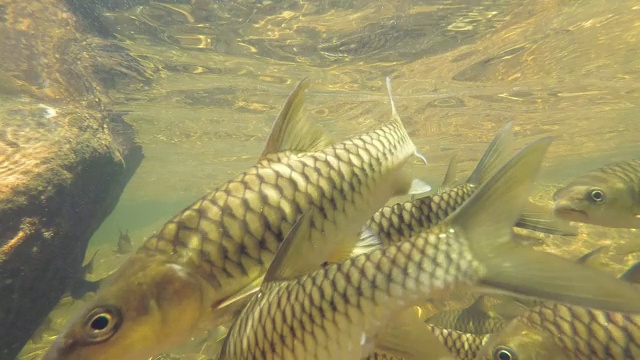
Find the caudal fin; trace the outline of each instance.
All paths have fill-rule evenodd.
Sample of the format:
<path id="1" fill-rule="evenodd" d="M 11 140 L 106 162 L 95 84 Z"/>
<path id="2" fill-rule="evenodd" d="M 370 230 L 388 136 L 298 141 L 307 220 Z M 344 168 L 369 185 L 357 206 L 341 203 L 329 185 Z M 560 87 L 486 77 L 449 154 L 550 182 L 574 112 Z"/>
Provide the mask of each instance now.
<path id="1" fill-rule="evenodd" d="M 448 219 L 454 227 L 459 229 L 466 236 L 475 259 L 483 265 L 484 270 L 480 275 L 479 286 L 488 293 L 502 293 L 561 302 L 608 311 L 640 313 L 640 291 L 611 275 L 554 255 L 523 247 L 511 240 L 511 228 L 516 221 L 529 195 L 545 154 L 551 142 L 551 138 L 543 138 L 531 144 L 519 152 L 478 189 L 468 202 Z"/>

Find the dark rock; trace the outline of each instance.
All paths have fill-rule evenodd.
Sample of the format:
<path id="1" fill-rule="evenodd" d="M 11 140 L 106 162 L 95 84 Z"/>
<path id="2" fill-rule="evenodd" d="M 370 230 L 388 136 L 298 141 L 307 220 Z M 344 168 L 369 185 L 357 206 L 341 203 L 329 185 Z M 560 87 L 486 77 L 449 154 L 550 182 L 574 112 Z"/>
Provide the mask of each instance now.
<path id="1" fill-rule="evenodd" d="M 132 59 L 124 56 L 124 49 L 117 51 L 104 40 L 86 36 L 64 0 L 32 0 L 28 1 L 0 0 L 0 120 L 0 325 L 0 359 L 13 359 L 61 297 L 77 279 L 90 237 L 115 206 L 126 184 L 142 161 L 143 155 L 132 128 L 119 113 L 108 111 L 109 97 L 101 80 L 109 63 L 108 59 L 116 56 L 130 60 L 127 71 L 139 67 L 138 75 L 148 81 L 151 75 Z"/>

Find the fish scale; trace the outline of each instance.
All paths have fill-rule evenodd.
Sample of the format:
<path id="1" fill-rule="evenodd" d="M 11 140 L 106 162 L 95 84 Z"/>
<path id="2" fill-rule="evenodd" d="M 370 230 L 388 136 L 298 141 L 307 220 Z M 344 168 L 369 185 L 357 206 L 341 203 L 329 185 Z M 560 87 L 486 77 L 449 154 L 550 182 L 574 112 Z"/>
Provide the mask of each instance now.
<path id="1" fill-rule="evenodd" d="M 487 316 L 475 319 L 467 316 L 462 312 L 465 310 L 452 310 L 437 313 L 430 317 L 427 322 L 432 325 L 436 325 L 444 329 L 453 329 L 462 330 L 464 333 L 480 335 L 493 333 L 499 331 L 506 325 L 506 321 L 499 317 L 495 317 Z"/>
<path id="2" fill-rule="evenodd" d="M 310 263 L 319 268 L 324 261 L 339 261 L 347 257 L 356 244 L 361 225 L 392 196 L 405 194 L 420 182 L 414 181 L 402 171 L 403 164 L 418 153 L 395 110 L 389 87 L 392 112 L 391 120 L 371 132 L 336 143 L 329 141 L 324 133 L 305 120 L 302 111 L 302 96 L 309 83 L 303 80 L 296 86 L 275 122 L 261 158 L 256 164 L 183 210 L 164 225 L 161 230 L 147 239 L 142 245 L 98 292 L 95 299 L 70 324 L 44 359 L 92 360 L 113 359 L 143 359 L 175 346 L 213 326 L 227 324 L 258 286 L 281 241 L 302 212 L 313 211 L 309 239 L 325 246 Z M 105 329 L 94 329 L 105 323 L 106 319 L 112 320 Z M 171 323 L 171 327 L 157 325 Z"/>
<path id="3" fill-rule="evenodd" d="M 378 211 L 367 221 L 366 226 L 370 229 L 372 233 L 376 234 L 384 244 L 388 244 L 412 236 L 418 231 L 428 229 L 444 220 L 467 200 L 477 188 L 474 184 L 462 184 L 450 189 L 447 189 L 438 194 L 391 205 L 384 207 Z"/>
<path id="4" fill-rule="evenodd" d="M 586 360 L 603 359 L 620 360 L 640 357 L 640 317 L 627 315 L 622 313 L 604 312 L 581 307 L 558 304 L 546 303 L 531 310 L 524 319 L 530 325 L 541 329 L 551 336 L 569 358 L 579 360 Z"/>
<path id="5" fill-rule="evenodd" d="M 490 336 L 490 334 L 481 335 L 469 333 L 443 328 L 428 324 L 429 327 L 436 336 L 455 357 L 457 360 L 476 360 L 476 355 Z"/>
<path id="6" fill-rule="evenodd" d="M 611 175 L 617 177 L 622 180 L 633 186 L 636 192 L 640 194 L 640 159 L 633 159 L 631 160 L 625 161 L 612 164 L 604 167 L 600 169 L 603 173 Z"/>

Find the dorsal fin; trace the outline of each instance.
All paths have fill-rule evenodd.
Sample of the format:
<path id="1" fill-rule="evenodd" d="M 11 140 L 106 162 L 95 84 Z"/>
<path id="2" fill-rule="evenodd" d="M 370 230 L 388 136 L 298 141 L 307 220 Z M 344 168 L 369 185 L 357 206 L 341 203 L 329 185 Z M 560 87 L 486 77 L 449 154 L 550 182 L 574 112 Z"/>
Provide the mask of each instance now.
<path id="1" fill-rule="evenodd" d="M 508 150 L 511 148 L 513 140 L 513 135 L 512 131 L 513 127 L 513 122 L 511 121 L 504 126 L 495 136 L 478 163 L 472 173 L 467 180 L 467 183 L 478 185 L 482 184 L 490 178 L 506 161 L 510 155 Z"/>
<path id="2" fill-rule="evenodd" d="M 633 283 L 638 284 L 640 284 L 640 261 L 638 261 L 627 269 L 619 278 L 622 280 Z"/>
<path id="3" fill-rule="evenodd" d="M 333 143 L 323 129 L 309 122 L 303 110 L 304 100 L 304 94 L 309 85 L 308 79 L 304 77 L 296 86 L 291 93 L 283 106 L 274 123 L 267 140 L 261 158 L 269 154 L 288 150 L 297 152 L 314 151 L 321 149 Z"/>
<path id="4" fill-rule="evenodd" d="M 457 157 L 457 153 L 452 156 L 452 157 L 449 162 L 446 174 L 445 175 L 444 179 L 441 186 L 443 188 L 448 188 L 454 186 L 455 180 L 456 182 L 457 172 L 457 164 L 458 166 Z"/>
<path id="5" fill-rule="evenodd" d="M 317 270 L 326 259 L 318 259 L 317 253 L 327 253 L 317 250 L 317 246 L 322 246 L 323 244 L 315 244 L 311 239 L 311 228 L 313 219 L 311 210 L 307 210 L 296 221 L 280 245 L 264 277 L 263 285 L 270 282 L 290 280 Z M 325 244 L 331 245 L 331 242 L 326 241 Z"/>
<path id="6" fill-rule="evenodd" d="M 465 310 L 472 311 L 477 311 L 486 314 L 490 314 L 491 312 L 491 307 L 487 304 L 487 300 L 485 295 L 479 295 L 473 302 L 472 304 L 468 306 Z"/>

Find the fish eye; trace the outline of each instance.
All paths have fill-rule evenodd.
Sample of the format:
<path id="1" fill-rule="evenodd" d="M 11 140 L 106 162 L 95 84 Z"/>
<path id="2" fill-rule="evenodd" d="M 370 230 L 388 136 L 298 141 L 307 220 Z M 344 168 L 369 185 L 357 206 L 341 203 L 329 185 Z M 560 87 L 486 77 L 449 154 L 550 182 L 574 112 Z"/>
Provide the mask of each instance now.
<path id="1" fill-rule="evenodd" d="M 95 342 L 101 342 L 107 340 L 115 334 L 122 322 L 122 317 L 121 313 L 117 308 L 109 306 L 104 307 L 100 307 L 93 309 L 87 316 L 84 325 L 84 331 L 90 341 Z"/>
<path id="2" fill-rule="evenodd" d="M 597 189 L 592 189 L 589 194 L 591 201 L 597 204 L 600 204 L 605 202 L 605 194 L 603 190 L 599 189 L 595 188 Z"/>
<path id="3" fill-rule="evenodd" d="M 518 358 L 517 357 L 514 351 L 510 348 L 506 346 L 498 346 L 494 351 L 493 355 L 493 359 L 496 360 L 515 360 Z"/>

